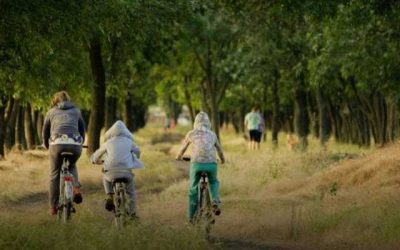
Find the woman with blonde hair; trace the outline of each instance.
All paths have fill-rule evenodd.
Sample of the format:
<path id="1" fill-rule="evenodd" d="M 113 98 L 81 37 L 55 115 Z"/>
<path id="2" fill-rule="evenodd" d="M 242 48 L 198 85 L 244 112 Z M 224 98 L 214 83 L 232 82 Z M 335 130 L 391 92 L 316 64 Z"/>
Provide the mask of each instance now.
<path id="1" fill-rule="evenodd" d="M 61 166 L 63 162 L 62 152 L 68 152 L 73 154 L 67 158 L 70 164 L 69 169 L 74 177 L 74 202 L 78 204 L 82 202 L 82 196 L 80 192 L 80 185 L 78 181 L 78 173 L 76 167 L 76 162 L 80 156 L 85 135 L 85 127 L 80 110 L 76 108 L 72 102 L 70 97 L 66 91 L 61 91 L 54 94 L 51 100 L 51 104 L 52 108 L 48 111 L 45 117 L 42 133 L 43 143 L 46 148 L 49 149 L 50 167 L 49 210 L 49 215 L 56 215 L 57 211 L 59 194 L 59 186 Z"/>

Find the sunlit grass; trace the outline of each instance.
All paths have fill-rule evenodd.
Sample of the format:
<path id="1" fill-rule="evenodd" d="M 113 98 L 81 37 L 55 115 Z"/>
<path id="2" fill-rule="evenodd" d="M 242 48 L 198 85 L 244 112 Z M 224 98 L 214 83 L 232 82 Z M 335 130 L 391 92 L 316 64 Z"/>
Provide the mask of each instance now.
<path id="1" fill-rule="evenodd" d="M 352 145 L 337 144 L 332 140 L 328 142 L 326 149 L 321 148 L 317 139 L 310 137 L 308 152 L 290 151 L 286 145 L 286 134 L 280 133 L 278 147 L 272 146 L 270 133 L 267 134 L 267 142 L 262 142 L 260 151 L 248 151 L 245 139 L 230 128 L 222 130 L 221 139 L 227 160 L 226 164 L 219 166 L 218 175 L 221 184 L 222 214 L 217 220 L 211 235 L 236 240 L 260 242 L 267 245 L 271 242 L 292 246 L 314 247 L 319 248 L 328 247 L 351 248 L 357 246 L 385 246 L 390 250 L 400 239 L 400 220 L 398 214 L 400 202 L 396 197 L 400 182 L 400 150 L 398 145 L 382 149 L 362 148 Z M 156 249 L 161 244 L 167 249 L 172 249 L 170 242 L 177 241 L 175 246 L 186 250 L 187 242 L 192 241 L 200 248 L 208 247 L 201 237 L 187 229 L 186 214 L 189 163 L 173 160 L 188 126 L 167 132 L 158 126 L 150 126 L 134 134 L 137 143 L 141 148 L 145 169 L 134 171 L 136 186 L 138 190 L 138 212 L 144 225 L 129 228 L 131 234 L 141 232 L 142 238 L 148 239 L 160 237 L 160 241 L 148 242 L 133 238 L 131 242 L 147 249 Z M 45 152 L 39 156 L 11 154 L 6 162 L 0 162 L 0 171 L 6 180 L 0 184 L 0 200 L 9 204 L 6 208 L 17 207 L 9 212 L 2 208 L 2 229 L 6 235 L 17 235 L 12 239 L 25 240 L 30 248 L 45 248 L 51 245 L 39 242 L 44 235 L 59 226 L 45 214 L 47 206 L 46 195 L 47 191 L 48 161 Z M 92 166 L 84 153 L 78 163 L 81 180 L 85 196 L 83 205 L 78 206 L 78 212 L 71 227 L 92 240 L 92 248 L 85 241 L 82 246 L 92 249 L 110 248 L 113 241 L 107 242 L 99 236 L 114 235 L 111 223 L 112 214 L 105 212 L 103 206 L 104 193 L 101 181 L 100 166 Z M 24 248 L 23 243 L 0 241 L 10 248 Z M 38 213 L 31 219 L 22 219 L 29 212 Z M 54 234 L 62 238 L 62 249 L 70 238 Z M 24 231 L 26 222 L 36 233 Z M 79 231 L 78 224 L 89 232 Z M 12 230 L 7 225 L 15 225 Z M 39 229 L 43 224 L 47 229 Z M 38 193 L 39 201 L 35 200 Z"/>
<path id="2" fill-rule="evenodd" d="M 114 226 L 102 218 L 90 215 L 85 215 L 67 225 L 63 225 L 52 221 L 45 221 L 40 223 L 28 225 L 25 223 L 16 223 L 12 221 L 4 220 L 0 221 L 0 232 L 1 236 L 0 245 L 0 249 L 102 249 L 129 249 L 133 248 L 138 249 L 205 249 L 209 248 L 208 244 L 204 238 L 195 230 L 188 228 L 176 229 L 172 229 L 165 225 L 158 224 L 138 223 L 133 223 L 125 228 L 121 231 L 116 230 Z"/>

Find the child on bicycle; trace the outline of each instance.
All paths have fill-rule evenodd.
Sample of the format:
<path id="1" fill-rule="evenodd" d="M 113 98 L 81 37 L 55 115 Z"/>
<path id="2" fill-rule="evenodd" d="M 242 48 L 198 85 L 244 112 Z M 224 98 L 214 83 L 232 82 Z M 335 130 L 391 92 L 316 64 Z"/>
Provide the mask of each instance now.
<path id="1" fill-rule="evenodd" d="M 114 211 L 113 192 L 112 182 L 115 178 L 124 178 L 128 179 L 127 188 L 127 192 L 129 199 L 129 204 L 130 216 L 133 218 L 137 218 L 136 211 L 136 201 L 133 175 L 131 170 L 144 167 L 143 163 L 138 159 L 140 156 L 140 149 L 135 144 L 131 133 L 122 121 L 116 121 L 113 125 L 105 134 L 105 142 L 91 157 L 92 164 L 102 164 L 104 161 L 103 178 L 103 184 L 107 196 L 105 205 L 105 209 L 109 211 Z"/>
<path id="2" fill-rule="evenodd" d="M 217 164 L 216 153 L 217 151 L 222 165 L 225 161 L 223 151 L 216 135 L 211 129 L 211 125 L 208 116 L 205 112 L 199 112 L 195 118 L 194 125 L 194 129 L 188 132 L 179 153 L 176 158 L 177 160 L 181 160 L 186 150 L 190 144 L 192 144 L 189 189 L 189 200 L 188 213 L 189 221 L 192 221 L 198 205 L 197 203 L 198 193 L 198 184 L 201 176 L 200 175 L 203 171 L 207 172 L 210 186 L 211 197 L 213 198 L 212 204 L 214 212 L 218 216 L 221 212 L 219 206 L 220 202 L 219 197 L 219 182 L 217 178 Z"/>

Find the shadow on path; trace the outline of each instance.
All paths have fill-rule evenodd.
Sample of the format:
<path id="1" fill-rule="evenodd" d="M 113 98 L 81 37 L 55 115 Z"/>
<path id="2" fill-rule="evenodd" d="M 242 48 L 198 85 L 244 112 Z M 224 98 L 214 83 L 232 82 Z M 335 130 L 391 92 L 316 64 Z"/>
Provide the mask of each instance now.
<path id="1" fill-rule="evenodd" d="M 211 243 L 215 245 L 219 248 L 220 248 L 228 250 L 289 250 L 289 248 L 285 248 L 274 245 L 268 245 L 260 244 L 253 242 L 240 240 L 236 240 L 224 238 L 219 238 L 217 239 L 211 239 Z"/>
<path id="2" fill-rule="evenodd" d="M 13 200 L 9 198 L 5 198 L 2 205 L 0 205 L 0 207 L 7 206 L 12 206 L 31 205 L 36 203 L 40 203 L 47 202 L 48 196 L 48 192 L 36 192 L 38 193 L 34 193 L 28 194 L 19 198 L 15 200 Z"/>

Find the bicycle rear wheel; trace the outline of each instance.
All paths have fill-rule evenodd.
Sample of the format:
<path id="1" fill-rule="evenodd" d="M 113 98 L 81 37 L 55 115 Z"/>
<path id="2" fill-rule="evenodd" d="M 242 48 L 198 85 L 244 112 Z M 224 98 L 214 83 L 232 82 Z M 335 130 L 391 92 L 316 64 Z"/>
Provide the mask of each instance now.
<path id="1" fill-rule="evenodd" d="M 72 197 L 72 184 L 64 181 L 62 180 L 60 183 L 60 197 L 58 209 L 57 214 L 58 212 L 58 219 L 64 223 L 66 223 L 71 219 L 71 215 L 73 210 Z"/>
<path id="2" fill-rule="evenodd" d="M 211 204 L 211 200 L 208 188 L 206 187 L 202 187 L 204 188 L 200 188 L 199 193 L 198 208 L 196 212 L 195 218 L 195 222 L 198 226 L 203 232 L 206 238 L 207 238 L 208 240 L 211 229 L 213 223 L 214 225 L 214 220 L 212 212 Z"/>
<path id="3" fill-rule="evenodd" d="M 124 226 L 125 221 L 127 213 L 126 210 L 126 194 L 125 189 L 123 184 L 116 184 L 116 188 L 117 192 L 116 192 L 114 197 L 115 211 L 115 222 L 117 229 L 122 229 Z"/>
<path id="4" fill-rule="evenodd" d="M 63 179 L 61 179 L 60 182 L 60 188 L 59 201 L 57 209 L 57 217 L 59 221 L 62 221 L 63 219 L 64 212 L 65 198 L 66 200 L 65 193 L 65 183 Z"/>

